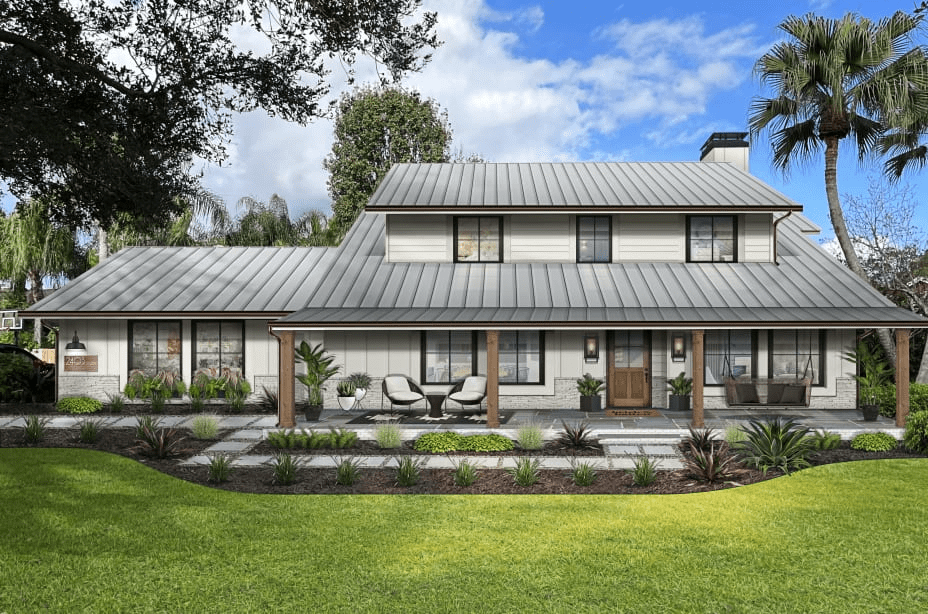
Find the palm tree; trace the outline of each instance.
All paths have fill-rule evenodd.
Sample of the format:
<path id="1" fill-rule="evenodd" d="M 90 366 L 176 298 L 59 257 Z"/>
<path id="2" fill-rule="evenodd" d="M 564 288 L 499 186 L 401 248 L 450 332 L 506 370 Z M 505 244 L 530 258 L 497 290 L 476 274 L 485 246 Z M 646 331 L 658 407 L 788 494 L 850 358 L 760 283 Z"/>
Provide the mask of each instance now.
<path id="1" fill-rule="evenodd" d="M 875 22 L 851 13 L 838 20 L 809 14 L 803 17 L 789 16 L 778 26 L 790 39 L 777 44 L 755 64 L 755 74 L 775 91 L 772 98 L 758 97 L 751 104 L 749 123 L 752 135 L 769 132 L 775 166 L 786 174 L 795 162 L 808 162 L 824 150 L 826 195 L 834 231 L 850 269 L 869 282 L 854 250 L 844 218 L 837 185 L 837 165 L 840 141 L 852 139 L 861 160 L 878 151 L 877 143 L 887 127 L 898 124 L 900 116 L 914 111 L 908 106 L 921 97 L 912 95 L 913 90 L 924 90 L 928 85 L 928 59 L 921 48 L 913 44 L 912 37 L 920 23 L 920 18 L 897 12 L 890 17 Z M 881 331 L 880 336 L 889 356 L 896 358 L 889 331 Z"/>

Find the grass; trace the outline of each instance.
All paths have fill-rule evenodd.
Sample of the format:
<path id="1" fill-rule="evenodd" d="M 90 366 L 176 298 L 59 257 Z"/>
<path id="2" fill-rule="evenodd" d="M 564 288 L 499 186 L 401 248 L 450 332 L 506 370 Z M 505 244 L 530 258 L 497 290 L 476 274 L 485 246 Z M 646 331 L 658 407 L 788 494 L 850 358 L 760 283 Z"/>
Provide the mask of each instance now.
<path id="1" fill-rule="evenodd" d="M 928 478 L 928 458 L 834 464 L 801 471 L 791 476 L 732 490 L 679 496 L 268 496 L 231 493 L 185 483 L 122 457 L 81 449 L 0 449 L 0 612 L 52 611 L 187 612 L 368 612 L 425 611 L 472 612 L 914 612 L 928 609 L 924 536 L 928 531 L 928 516 L 911 503 L 922 499 Z"/>

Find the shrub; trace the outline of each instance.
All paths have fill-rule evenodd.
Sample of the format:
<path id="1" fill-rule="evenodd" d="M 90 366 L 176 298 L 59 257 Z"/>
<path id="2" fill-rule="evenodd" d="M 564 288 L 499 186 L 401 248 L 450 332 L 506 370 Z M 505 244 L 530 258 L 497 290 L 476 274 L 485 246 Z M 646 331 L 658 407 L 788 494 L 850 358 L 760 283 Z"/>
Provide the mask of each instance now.
<path id="1" fill-rule="evenodd" d="M 506 469 L 513 477 L 516 484 L 522 487 L 528 487 L 536 483 L 540 478 L 539 468 L 540 463 L 537 459 L 521 458 L 517 460 L 515 468 Z"/>
<path id="2" fill-rule="evenodd" d="M 514 449 L 514 444 L 512 440 L 502 435 L 492 434 L 478 434 L 461 437 L 460 443 L 458 449 L 462 451 L 485 452 L 506 451 Z"/>
<path id="3" fill-rule="evenodd" d="M 732 425 L 726 428 L 725 437 L 725 441 L 729 443 L 730 445 L 742 441 L 746 438 L 746 434 L 744 432 L 741 427 Z"/>
<path id="4" fill-rule="evenodd" d="M 455 451 L 466 451 L 483 452 L 504 451 L 514 449 L 514 444 L 512 440 L 504 436 L 496 434 L 484 434 L 464 436 L 450 431 L 448 432 L 434 432 L 424 434 L 418 438 L 414 444 L 415 450 L 436 453 L 445 453 Z"/>
<path id="5" fill-rule="evenodd" d="M 398 460 L 396 484 L 399 486 L 406 487 L 415 485 L 419 481 L 421 463 L 410 456 L 405 456 Z"/>
<path id="6" fill-rule="evenodd" d="M 876 392 L 877 399 L 880 406 L 880 415 L 890 418 L 895 418 L 895 383 L 888 383 L 881 386 Z M 922 411 L 928 411 L 928 384 L 923 384 L 914 382 L 910 383 L 909 396 L 910 414 Z"/>
<path id="7" fill-rule="evenodd" d="M 376 427 L 375 432 L 375 437 L 378 444 L 381 449 L 392 449 L 399 448 L 402 442 L 400 428 L 394 424 L 381 424 Z"/>
<path id="8" fill-rule="evenodd" d="M 653 460 L 646 456 L 641 455 L 634 459 L 634 468 L 628 472 L 631 474 L 633 483 L 637 486 L 647 486 L 653 483 L 657 476 L 657 470 L 658 462 Z"/>
<path id="9" fill-rule="evenodd" d="M 142 425 L 140 420 L 140 425 L 137 430 L 137 447 L 142 454 L 155 458 L 161 459 L 179 456 L 185 452 L 181 445 L 185 439 L 176 429 L 172 428 L 161 427 L 156 420 Z"/>
<path id="10" fill-rule="evenodd" d="M 812 449 L 819 451 L 836 449 L 840 445 L 841 439 L 841 434 L 829 432 L 823 429 L 813 432 L 808 436 Z"/>
<path id="11" fill-rule="evenodd" d="M 136 418 L 136 439 L 142 438 L 142 434 L 145 429 L 155 429 L 160 423 L 160 419 L 150 416 L 140 416 Z"/>
<path id="12" fill-rule="evenodd" d="M 25 442 L 31 444 L 38 443 L 43 440 L 46 434 L 48 420 L 45 418 L 41 418 L 35 415 L 31 415 L 26 418 L 23 428 L 23 434 Z"/>
<path id="13" fill-rule="evenodd" d="M 517 432 L 517 440 L 520 447 L 524 450 L 537 450 L 542 448 L 544 444 L 543 436 L 541 428 L 536 425 L 529 424 L 520 426 Z"/>
<path id="14" fill-rule="evenodd" d="M 214 439 L 218 436 L 219 422 L 217 417 L 209 415 L 202 415 L 194 417 L 191 427 L 192 434 L 197 439 Z"/>
<path id="15" fill-rule="evenodd" d="M 557 440 L 562 448 L 573 449 L 596 448 L 596 443 L 592 438 L 592 434 L 589 427 L 586 423 L 582 422 L 573 425 L 569 425 L 562 419 L 562 430 Z"/>
<path id="16" fill-rule="evenodd" d="M 861 433 L 854 437 L 850 445 L 851 449 L 873 452 L 879 452 L 892 450 L 896 448 L 898 442 L 893 436 L 882 432 L 874 433 Z"/>
<path id="17" fill-rule="evenodd" d="M 355 445 L 357 441 L 357 434 L 352 431 L 332 428 L 328 433 L 318 433 L 312 430 L 307 431 L 303 430 L 299 432 L 288 430 L 275 431 L 268 433 L 267 440 L 270 445 L 279 449 L 293 449 L 297 448 L 308 449 L 316 449 L 325 448 L 338 449 L 349 448 Z"/>
<path id="18" fill-rule="evenodd" d="M 262 394 L 259 396 L 256 408 L 259 413 L 263 413 L 274 414 L 278 413 L 279 407 L 279 396 L 276 391 L 270 390 L 265 387 L 262 387 Z"/>
<path id="19" fill-rule="evenodd" d="M 21 401 L 25 390 L 28 386 L 28 382 L 33 376 L 35 369 L 28 359 L 14 354 L 0 354 L 0 402 L 15 401 Z"/>
<path id="20" fill-rule="evenodd" d="M 682 442 L 684 449 L 692 447 L 702 451 L 706 451 L 718 443 L 715 434 L 715 429 L 707 428 L 694 429 L 693 427 L 689 427 L 689 434 Z"/>
<path id="21" fill-rule="evenodd" d="M 59 411 L 72 414 L 85 414 L 94 413 L 102 410 L 103 406 L 101 402 L 95 399 L 87 397 L 70 397 L 60 399 L 55 406 Z"/>
<path id="22" fill-rule="evenodd" d="M 109 411 L 115 413 L 120 413 L 124 410 L 125 406 L 125 401 L 123 395 L 116 393 L 118 394 L 107 394 L 108 401 Z"/>
<path id="23" fill-rule="evenodd" d="M 350 458 L 344 458 L 339 461 L 336 467 L 336 484 L 348 486 L 355 484 L 360 477 L 360 461 Z"/>
<path id="24" fill-rule="evenodd" d="M 811 450 L 811 444 L 807 436 L 810 430 L 797 424 L 792 420 L 784 421 L 779 417 L 771 421 L 761 422 L 752 420 L 746 428 L 746 439 L 736 445 L 738 454 L 749 466 L 755 467 L 765 473 L 772 468 L 778 468 L 788 474 L 792 471 L 810 466 L 807 457 Z"/>
<path id="25" fill-rule="evenodd" d="M 288 453 L 282 453 L 275 456 L 271 461 L 274 482 L 280 485 L 290 485 L 296 481 L 297 464 L 294 458 Z"/>
<path id="26" fill-rule="evenodd" d="M 922 454 L 928 454 L 928 411 L 918 411 L 907 416 L 903 441 L 906 448 L 911 451 Z"/>
<path id="27" fill-rule="evenodd" d="M 231 457 L 224 453 L 217 453 L 211 456 L 208 468 L 208 482 L 222 483 L 228 480 L 232 470 Z"/>
<path id="28" fill-rule="evenodd" d="M 454 484 L 460 487 L 466 487 L 471 485 L 477 480 L 477 471 L 475 466 L 466 460 L 461 460 L 455 467 L 453 474 Z"/>
<path id="29" fill-rule="evenodd" d="M 415 450 L 435 453 L 444 453 L 458 450 L 462 436 L 456 433 L 449 431 L 437 432 L 426 433 L 419 437 L 414 444 Z"/>
<path id="30" fill-rule="evenodd" d="M 706 449 L 700 449 L 690 442 L 688 451 L 683 460 L 684 466 L 690 476 L 700 481 L 712 483 L 722 481 L 732 476 L 735 458 L 730 452 L 730 444 L 726 441 L 715 441 Z"/>
<path id="31" fill-rule="evenodd" d="M 81 443 L 92 444 L 96 442 L 99 437 L 101 424 L 101 421 L 96 419 L 86 419 L 80 422 L 79 427 L 78 439 Z"/>
<path id="32" fill-rule="evenodd" d="M 594 465 L 585 462 L 581 462 L 573 466 L 570 476 L 575 485 L 582 487 L 587 487 L 593 484 L 597 476 Z"/>

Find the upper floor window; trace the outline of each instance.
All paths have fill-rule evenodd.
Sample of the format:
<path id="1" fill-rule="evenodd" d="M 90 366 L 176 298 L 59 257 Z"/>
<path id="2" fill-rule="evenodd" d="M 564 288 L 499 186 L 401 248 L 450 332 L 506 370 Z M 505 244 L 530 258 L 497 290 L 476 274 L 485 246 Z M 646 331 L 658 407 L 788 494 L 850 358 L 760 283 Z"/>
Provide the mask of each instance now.
<path id="1" fill-rule="evenodd" d="M 454 261 L 459 262 L 502 262 L 502 217 L 480 217 L 474 216 L 472 217 L 455 217 L 454 222 L 455 245 Z"/>
<path id="2" fill-rule="evenodd" d="M 577 262 L 611 262 L 611 216 L 577 216 Z"/>
<path id="3" fill-rule="evenodd" d="M 737 226 L 735 216 L 727 215 L 715 215 L 713 216 L 688 216 L 687 221 L 687 262 L 737 262 Z"/>
<path id="4" fill-rule="evenodd" d="M 129 341 L 129 371 L 138 370 L 143 371 L 148 377 L 153 377 L 162 372 L 181 375 L 181 323 L 177 321 L 130 321 L 128 325 Z"/>
<path id="5" fill-rule="evenodd" d="M 423 331 L 422 336 L 422 374 L 421 381 L 426 384 L 450 384 L 476 373 L 476 333 L 469 331 Z"/>
<path id="6" fill-rule="evenodd" d="M 712 330 L 705 332 L 704 343 L 704 384 L 708 386 L 724 384 L 726 378 L 731 377 L 736 378 L 747 376 L 752 378 L 756 377 L 756 355 L 757 341 L 756 332 L 744 330 Z"/>
<path id="7" fill-rule="evenodd" d="M 499 384 L 544 384 L 544 333 L 540 331 L 500 331 L 499 336 Z"/>
<path id="8" fill-rule="evenodd" d="M 824 357 L 825 331 L 807 330 L 770 330 L 769 335 L 769 372 L 773 378 L 783 377 L 810 378 L 813 385 L 824 385 L 823 373 Z"/>
<path id="9" fill-rule="evenodd" d="M 244 323 L 240 321 L 193 322 L 193 335 L 194 339 L 193 358 L 194 371 L 201 369 L 213 369 L 218 374 L 225 368 L 243 375 L 244 371 Z"/>

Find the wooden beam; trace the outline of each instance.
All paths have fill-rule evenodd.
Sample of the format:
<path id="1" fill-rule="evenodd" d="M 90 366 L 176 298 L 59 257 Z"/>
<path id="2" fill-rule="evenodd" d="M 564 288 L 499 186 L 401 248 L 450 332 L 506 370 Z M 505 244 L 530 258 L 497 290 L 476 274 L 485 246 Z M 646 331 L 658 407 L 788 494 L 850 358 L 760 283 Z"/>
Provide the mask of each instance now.
<path id="1" fill-rule="evenodd" d="M 295 392 L 294 388 L 295 376 L 295 358 L 294 331 L 281 331 L 278 336 L 279 346 L 278 370 L 279 374 L 278 389 L 278 428 L 292 428 L 296 427 L 295 410 Z"/>
<path id="2" fill-rule="evenodd" d="M 896 329 L 896 415 L 895 419 L 897 427 L 904 427 L 909 410 L 910 397 L 909 392 L 909 329 Z"/>
<path id="3" fill-rule="evenodd" d="M 692 349 L 693 367 L 692 371 L 693 383 L 692 402 L 693 400 L 692 415 L 692 426 L 695 428 L 704 428 L 704 398 L 703 394 L 704 372 L 704 332 L 701 330 L 692 330 Z"/>
<path id="4" fill-rule="evenodd" d="M 500 426 L 499 417 L 499 331 L 495 330 L 486 330 L 487 352 L 487 428 L 496 428 Z"/>

